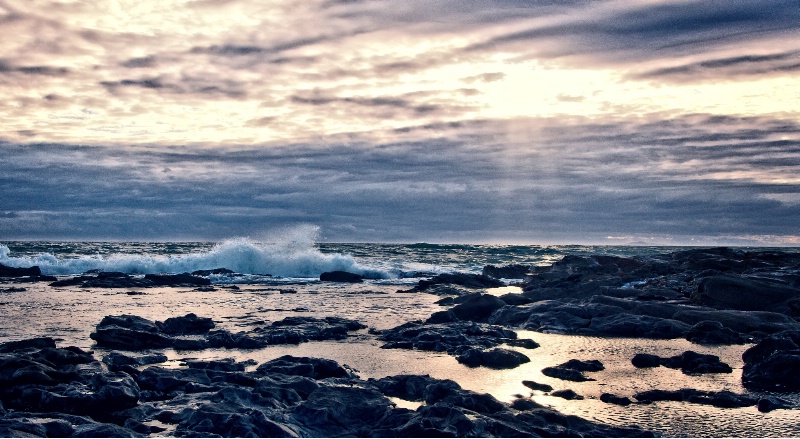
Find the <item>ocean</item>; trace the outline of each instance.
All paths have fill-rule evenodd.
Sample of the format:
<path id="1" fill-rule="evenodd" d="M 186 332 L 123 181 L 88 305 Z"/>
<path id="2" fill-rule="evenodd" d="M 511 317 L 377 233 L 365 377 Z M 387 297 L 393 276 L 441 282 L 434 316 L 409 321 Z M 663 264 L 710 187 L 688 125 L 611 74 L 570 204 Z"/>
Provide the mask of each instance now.
<path id="1" fill-rule="evenodd" d="M 226 268 L 236 273 L 210 276 L 215 288 L 203 290 L 188 288 L 151 288 L 135 290 L 49 286 L 47 282 L 0 284 L 0 342 L 40 336 L 54 337 L 60 346 L 74 346 L 93 350 L 99 359 L 106 351 L 95 346 L 89 335 L 105 315 L 132 314 L 155 320 L 192 313 L 213 319 L 219 328 L 241 332 L 292 315 L 319 317 L 336 316 L 358 320 L 374 330 L 385 330 L 413 320 L 421 320 L 442 309 L 436 302 L 442 297 L 406 291 L 420 279 L 437 273 L 456 272 L 480 273 L 485 265 L 549 265 L 569 254 L 655 255 L 687 249 L 683 247 L 600 246 L 558 246 L 410 244 L 316 243 L 314 234 L 299 232 L 265 242 L 242 238 L 215 242 L 0 242 L 0 264 L 17 267 L 39 266 L 45 275 L 60 276 L 76 275 L 92 270 L 125 272 L 129 274 L 178 273 Z M 444 353 L 379 348 L 383 344 L 366 329 L 345 340 L 273 346 L 257 350 L 212 349 L 194 352 L 165 350 L 169 367 L 178 367 L 186 358 L 254 360 L 259 363 L 287 354 L 328 358 L 355 368 L 363 379 L 410 373 L 453 379 L 467 389 L 492 394 L 501 401 L 511 401 L 521 394 L 564 413 L 614 425 L 643 427 L 671 437 L 773 437 L 800 436 L 795 409 L 760 413 L 754 407 L 727 409 L 671 401 L 622 407 L 601 402 L 598 397 L 605 392 L 628 396 L 649 389 L 677 390 L 682 388 L 749 393 L 741 384 L 742 352 L 750 346 L 699 346 L 682 339 L 662 340 L 608 338 L 538 333 L 518 329 L 519 337 L 535 339 L 542 347 L 531 350 L 520 348 L 532 361 L 512 370 L 470 369 Z M 668 357 L 688 350 L 717 355 L 734 368 L 734 373 L 688 376 L 670 368 L 636 369 L 629 362 L 636 353 L 645 352 Z M 545 377 L 540 369 L 572 359 L 600 359 L 607 368 L 594 374 L 596 381 L 573 383 Z M 570 401 L 524 387 L 523 379 L 551 384 L 557 389 L 571 388 L 585 399 Z M 363 284 L 341 284 L 318 281 L 321 273 L 336 270 L 350 271 L 368 277 Z M 506 279 L 509 286 L 488 292 L 495 294 L 513 292 L 518 279 Z M 800 395 L 782 395 L 800 406 Z"/>

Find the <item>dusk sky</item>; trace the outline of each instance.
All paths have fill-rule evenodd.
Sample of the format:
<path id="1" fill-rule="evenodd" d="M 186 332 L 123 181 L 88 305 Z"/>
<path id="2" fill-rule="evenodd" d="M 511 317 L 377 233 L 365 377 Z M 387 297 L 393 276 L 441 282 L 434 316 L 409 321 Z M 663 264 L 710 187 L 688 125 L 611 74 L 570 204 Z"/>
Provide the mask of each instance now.
<path id="1" fill-rule="evenodd" d="M 180 0 L 0 0 L 0 241 L 17 239 L 142 240 L 215 240 L 239 236 L 257 238 L 272 230 L 306 223 L 320 226 L 321 240 L 341 242 L 600 243 L 800 245 L 800 2 L 796 0 L 627 0 L 623 1 L 487 0 L 306 0 L 302 1 Z"/>

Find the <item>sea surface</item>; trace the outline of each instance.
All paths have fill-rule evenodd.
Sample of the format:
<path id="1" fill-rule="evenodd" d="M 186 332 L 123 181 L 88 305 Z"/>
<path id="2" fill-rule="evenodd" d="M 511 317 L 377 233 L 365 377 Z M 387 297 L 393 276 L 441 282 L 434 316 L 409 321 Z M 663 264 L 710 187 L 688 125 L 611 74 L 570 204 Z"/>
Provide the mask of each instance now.
<path id="1" fill-rule="evenodd" d="M 106 351 L 95 347 L 88 335 L 105 315 L 133 314 L 155 320 L 192 313 L 213 318 L 219 327 L 238 333 L 294 314 L 315 317 L 336 316 L 355 319 L 374 329 L 381 330 L 426 317 L 440 309 L 435 295 L 403 292 L 423 277 L 445 272 L 481 272 L 484 266 L 513 264 L 548 265 L 569 254 L 656 255 L 682 250 L 687 247 L 452 245 L 428 244 L 344 244 L 316 243 L 314 234 L 300 231 L 265 242 L 241 238 L 218 242 L 0 242 L 0 264 L 18 267 L 39 266 L 44 274 L 62 277 L 97 270 L 143 275 L 149 273 L 177 273 L 226 268 L 238 273 L 213 276 L 214 292 L 185 288 L 113 289 L 48 286 L 47 282 L 0 284 L 0 342 L 43 336 L 55 337 L 60 347 L 72 345 L 93 350 L 99 359 Z M 683 388 L 748 393 L 741 385 L 742 352 L 749 346 L 699 346 L 684 340 L 656 340 L 575 336 L 518 331 L 520 338 L 534 338 L 542 347 L 531 350 L 513 347 L 531 358 L 531 362 L 511 370 L 498 371 L 462 366 L 451 356 L 430 352 L 382 349 L 376 337 L 364 329 L 346 340 L 276 346 L 258 350 L 232 350 L 216 349 L 192 352 L 167 350 L 168 366 L 177 367 L 187 358 L 254 360 L 260 363 L 286 354 L 329 358 L 356 369 L 363 379 L 410 373 L 453 379 L 467 389 L 488 393 L 508 403 L 522 394 L 564 413 L 614 425 L 644 427 L 672 437 L 800 437 L 800 394 L 782 395 L 795 403 L 796 409 L 759 413 L 756 408 L 723 409 L 678 402 L 661 402 L 621 407 L 600 402 L 599 395 L 606 392 L 630 397 L 637 392 L 656 388 L 670 390 Z M 636 369 L 629 362 L 637 352 L 671 356 L 690 350 L 717 355 L 734 368 L 734 373 L 689 376 L 668 368 Z M 574 383 L 543 376 L 540 369 L 573 359 L 602 361 L 607 369 L 589 375 L 597 381 Z M 319 282 L 320 273 L 342 269 L 369 277 L 364 284 L 340 284 Z M 556 389 L 572 389 L 585 399 L 569 401 L 524 387 L 523 379 L 552 385 Z M 508 287 L 488 291 L 497 295 L 518 291 L 515 279 L 507 279 Z M 414 407 L 414 403 L 397 400 L 398 404 Z M 13 286 L 25 291 L 8 291 Z"/>

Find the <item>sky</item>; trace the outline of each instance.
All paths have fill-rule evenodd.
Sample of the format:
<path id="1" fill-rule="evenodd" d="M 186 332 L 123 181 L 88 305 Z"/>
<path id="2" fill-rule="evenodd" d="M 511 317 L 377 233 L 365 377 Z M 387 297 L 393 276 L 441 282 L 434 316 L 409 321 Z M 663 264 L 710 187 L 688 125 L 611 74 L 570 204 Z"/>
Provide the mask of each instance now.
<path id="1" fill-rule="evenodd" d="M 197 0 L 0 0 L 0 240 L 217 240 L 234 237 L 260 238 L 270 230 L 308 224 L 319 226 L 322 241 L 561 244 L 800 245 L 800 2 L 796 0 L 405 0 L 309 0 L 299 1 Z"/>

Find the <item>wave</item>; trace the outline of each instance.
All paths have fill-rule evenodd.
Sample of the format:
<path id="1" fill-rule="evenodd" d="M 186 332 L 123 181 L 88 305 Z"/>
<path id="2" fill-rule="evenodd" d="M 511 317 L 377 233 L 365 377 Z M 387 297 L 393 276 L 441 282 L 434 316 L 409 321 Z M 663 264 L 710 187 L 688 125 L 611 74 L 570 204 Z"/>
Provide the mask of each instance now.
<path id="1" fill-rule="evenodd" d="M 130 274 L 178 273 L 225 268 L 238 273 L 303 278 L 317 278 L 322 272 L 339 270 L 355 273 L 374 279 L 384 279 L 392 277 L 388 272 L 360 264 L 350 255 L 338 253 L 322 253 L 315 246 L 314 239 L 291 239 L 265 244 L 246 238 L 236 238 L 220 242 L 208 251 L 188 253 L 179 255 L 116 254 L 107 256 L 97 255 L 69 258 L 60 258 L 48 253 L 25 257 L 13 257 L 7 245 L 0 245 L 0 263 L 7 266 L 18 267 L 39 266 L 44 275 L 59 275 L 80 274 L 92 270 L 124 272 Z"/>

